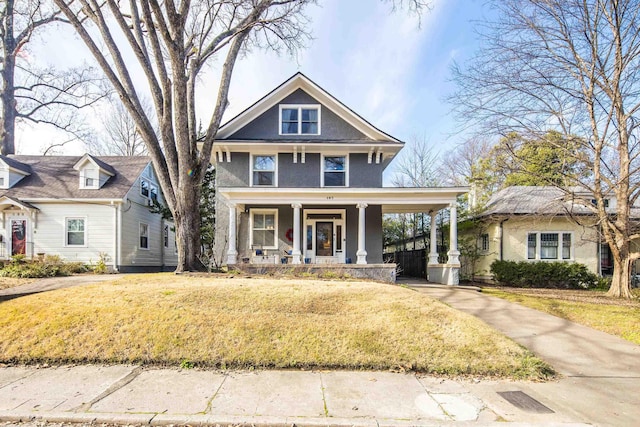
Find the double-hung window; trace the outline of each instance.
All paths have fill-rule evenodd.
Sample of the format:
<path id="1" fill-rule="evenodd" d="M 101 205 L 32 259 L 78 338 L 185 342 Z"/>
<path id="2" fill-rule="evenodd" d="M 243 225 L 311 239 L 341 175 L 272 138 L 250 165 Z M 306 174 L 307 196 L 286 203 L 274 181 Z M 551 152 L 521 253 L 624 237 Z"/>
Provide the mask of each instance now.
<path id="1" fill-rule="evenodd" d="M 277 210 L 251 210 L 251 226 L 252 230 L 251 237 L 251 245 L 254 247 L 259 247 L 263 249 L 277 249 Z"/>
<path id="2" fill-rule="evenodd" d="M 66 237 L 65 242 L 67 246 L 85 246 L 86 239 L 85 218 L 66 218 Z"/>
<path id="3" fill-rule="evenodd" d="M 534 260 L 538 259 L 543 260 L 568 260 L 572 259 L 572 234 L 559 232 L 542 232 L 540 233 L 529 233 L 527 239 L 527 259 Z"/>
<path id="4" fill-rule="evenodd" d="M 479 242 L 479 247 L 480 251 L 484 252 L 488 252 L 489 250 L 489 234 L 485 233 L 484 233 L 480 235 Z"/>
<path id="5" fill-rule="evenodd" d="M 149 247 L 149 229 L 148 224 L 140 223 L 139 228 L 139 247 L 142 249 L 148 249 Z"/>
<path id="6" fill-rule="evenodd" d="M 327 187 L 346 187 L 348 180 L 348 158 L 345 156 L 323 156 L 322 163 L 322 186 Z"/>
<path id="7" fill-rule="evenodd" d="M 254 155 L 252 158 L 252 186 L 276 186 L 276 155 Z"/>
<path id="8" fill-rule="evenodd" d="M 320 105 L 280 105 L 280 135 L 320 135 Z"/>

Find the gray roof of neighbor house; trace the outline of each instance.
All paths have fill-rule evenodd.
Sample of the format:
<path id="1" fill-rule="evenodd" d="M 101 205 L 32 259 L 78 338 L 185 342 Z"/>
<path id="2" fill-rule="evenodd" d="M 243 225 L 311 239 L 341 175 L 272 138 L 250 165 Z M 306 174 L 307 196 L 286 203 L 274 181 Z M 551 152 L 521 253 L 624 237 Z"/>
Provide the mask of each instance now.
<path id="1" fill-rule="evenodd" d="M 594 211 L 584 204 L 590 203 L 591 197 L 586 196 L 584 190 L 577 188 L 569 188 L 565 190 L 552 186 L 511 186 L 503 189 L 493 194 L 487 204 L 485 209 L 479 216 L 504 215 L 562 215 L 566 214 L 579 215 L 593 215 Z M 640 208 L 634 206 L 631 210 L 632 217 L 640 217 Z M 606 210 L 612 214 L 616 214 L 613 205 Z"/>
<path id="2" fill-rule="evenodd" d="M 11 162 L 12 167 L 28 168 L 31 174 L 25 177 L 11 188 L 6 190 L 0 190 L 0 197 L 5 196 L 25 200 L 46 198 L 55 199 L 120 199 L 124 198 L 144 169 L 151 162 L 147 156 L 107 156 L 93 157 L 113 171 L 114 175 L 99 189 L 79 189 L 79 172 L 72 168 L 83 156 L 34 156 L 12 155 L 2 158 Z"/>

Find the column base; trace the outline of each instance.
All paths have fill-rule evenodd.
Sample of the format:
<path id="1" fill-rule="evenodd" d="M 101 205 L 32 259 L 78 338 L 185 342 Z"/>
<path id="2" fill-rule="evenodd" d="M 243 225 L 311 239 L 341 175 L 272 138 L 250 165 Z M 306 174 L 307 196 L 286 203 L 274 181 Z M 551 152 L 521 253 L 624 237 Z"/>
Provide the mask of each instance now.
<path id="1" fill-rule="evenodd" d="M 292 264 L 301 264 L 301 253 L 299 252 L 296 253 L 295 250 L 292 254 Z"/>
<path id="2" fill-rule="evenodd" d="M 460 261 L 459 259 L 460 255 L 460 251 L 450 251 L 447 253 L 448 257 L 447 264 L 452 265 L 460 265 Z"/>
<path id="3" fill-rule="evenodd" d="M 437 253 L 433 254 L 430 253 L 428 259 L 428 264 L 431 265 L 438 264 L 438 259 L 439 255 Z"/>
<path id="4" fill-rule="evenodd" d="M 367 252 L 365 251 L 361 251 L 363 252 L 356 252 L 357 260 L 356 264 L 367 264 L 367 259 L 366 261 Z"/>
<path id="5" fill-rule="evenodd" d="M 233 265 L 237 264 L 237 252 L 235 253 L 228 253 L 227 256 L 227 265 Z"/>

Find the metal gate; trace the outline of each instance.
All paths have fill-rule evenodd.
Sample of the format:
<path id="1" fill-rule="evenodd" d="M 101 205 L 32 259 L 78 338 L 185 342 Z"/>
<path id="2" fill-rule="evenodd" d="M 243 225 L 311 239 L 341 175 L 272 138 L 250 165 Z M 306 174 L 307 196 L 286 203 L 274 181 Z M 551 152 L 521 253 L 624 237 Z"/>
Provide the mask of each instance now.
<path id="1" fill-rule="evenodd" d="M 427 251 L 424 249 L 420 249 L 416 250 L 402 251 L 384 254 L 384 262 L 392 262 L 397 264 L 398 275 L 405 277 L 413 277 L 426 278 L 426 261 Z"/>

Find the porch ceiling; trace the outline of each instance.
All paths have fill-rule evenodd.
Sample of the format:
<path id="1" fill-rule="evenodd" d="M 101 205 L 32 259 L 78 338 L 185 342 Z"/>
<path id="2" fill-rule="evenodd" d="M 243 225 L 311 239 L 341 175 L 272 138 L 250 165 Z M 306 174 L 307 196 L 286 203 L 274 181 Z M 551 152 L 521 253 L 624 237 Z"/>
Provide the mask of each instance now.
<path id="1" fill-rule="evenodd" d="M 361 203 L 365 203 L 369 205 L 382 205 L 382 213 L 409 213 L 426 212 L 443 209 L 455 202 L 458 196 L 464 194 L 468 191 L 468 187 L 400 188 L 385 187 L 381 188 L 280 188 L 240 187 L 236 188 L 226 187 L 217 189 L 219 193 L 232 203 L 243 205 L 248 204 L 265 204 L 270 205 L 299 203 L 305 205 L 355 205 Z"/>

